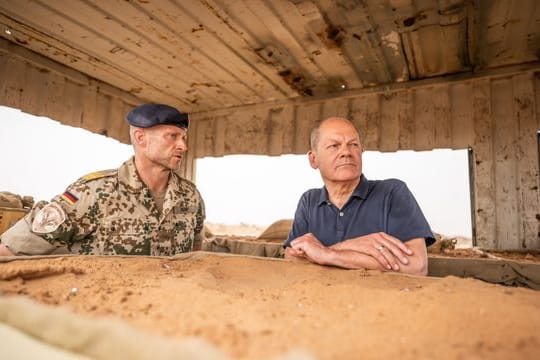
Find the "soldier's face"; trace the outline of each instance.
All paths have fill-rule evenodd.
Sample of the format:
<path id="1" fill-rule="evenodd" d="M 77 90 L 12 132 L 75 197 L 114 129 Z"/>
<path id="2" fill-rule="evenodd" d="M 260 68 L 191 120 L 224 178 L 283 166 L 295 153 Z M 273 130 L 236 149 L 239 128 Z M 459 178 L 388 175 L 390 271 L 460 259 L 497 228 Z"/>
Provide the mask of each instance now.
<path id="1" fill-rule="evenodd" d="M 187 150 L 187 131 L 176 126 L 170 125 L 160 125 L 147 129 L 147 136 L 145 150 L 145 155 L 153 162 L 172 170 L 177 170 L 179 167 L 184 154 Z"/>

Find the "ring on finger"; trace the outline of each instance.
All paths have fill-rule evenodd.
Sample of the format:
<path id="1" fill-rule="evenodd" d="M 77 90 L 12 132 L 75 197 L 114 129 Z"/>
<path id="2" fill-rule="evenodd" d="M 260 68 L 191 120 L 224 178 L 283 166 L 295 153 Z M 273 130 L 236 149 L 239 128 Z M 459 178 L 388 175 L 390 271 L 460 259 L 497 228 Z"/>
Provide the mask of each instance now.
<path id="1" fill-rule="evenodd" d="M 377 246 L 376 245 L 376 249 L 379 251 L 382 251 L 384 249 L 384 245 L 380 244 Z"/>

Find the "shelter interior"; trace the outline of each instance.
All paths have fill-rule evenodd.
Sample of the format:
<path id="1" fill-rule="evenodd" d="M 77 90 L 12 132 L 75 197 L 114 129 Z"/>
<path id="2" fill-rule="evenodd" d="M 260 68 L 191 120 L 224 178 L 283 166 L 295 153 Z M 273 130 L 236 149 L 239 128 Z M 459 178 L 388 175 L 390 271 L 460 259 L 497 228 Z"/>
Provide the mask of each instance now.
<path id="1" fill-rule="evenodd" d="M 535 0 L 174 0 L 168 1 L 8 0 L 0 1 L 0 104 L 45 116 L 129 143 L 128 130 L 124 117 L 131 107 L 144 102 L 168 103 L 190 113 L 190 151 L 182 172 L 193 179 L 196 158 L 234 154 L 297 154 L 307 152 L 310 128 L 327 116 L 349 117 L 361 130 L 365 149 L 380 151 L 450 149 L 471 149 L 472 195 L 476 245 L 488 249 L 540 249 L 539 137 L 540 121 L 540 3 Z"/>

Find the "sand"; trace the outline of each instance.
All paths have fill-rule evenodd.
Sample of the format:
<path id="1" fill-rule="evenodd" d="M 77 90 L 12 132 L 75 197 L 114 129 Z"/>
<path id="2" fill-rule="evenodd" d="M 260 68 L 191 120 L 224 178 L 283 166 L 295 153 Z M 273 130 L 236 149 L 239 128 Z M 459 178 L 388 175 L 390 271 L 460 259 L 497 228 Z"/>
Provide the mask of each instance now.
<path id="1" fill-rule="evenodd" d="M 200 336 L 233 358 L 250 359 L 271 358 L 293 348 L 303 349 L 321 359 L 373 359 L 398 357 L 402 359 L 509 359 L 536 359 L 540 351 L 540 292 L 523 288 L 515 288 L 455 277 L 426 278 L 374 271 L 354 271 L 269 259 L 200 253 L 186 259 L 131 257 L 93 257 L 75 256 L 13 261 L 0 264 L 0 293 L 6 297 L 23 296 L 44 304 L 66 308 L 82 316 L 119 319 L 134 327 L 151 333 L 173 337 Z"/>

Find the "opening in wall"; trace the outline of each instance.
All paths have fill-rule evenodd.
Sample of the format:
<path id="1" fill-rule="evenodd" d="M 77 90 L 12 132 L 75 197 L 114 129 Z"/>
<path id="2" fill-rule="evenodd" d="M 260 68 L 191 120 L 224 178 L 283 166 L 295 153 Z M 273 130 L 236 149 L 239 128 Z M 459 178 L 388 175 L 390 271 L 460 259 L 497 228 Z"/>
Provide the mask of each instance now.
<path id="1" fill-rule="evenodd" d="M 280 219 L 293 218 L 299 198 L 303 192 L 311 188 L 321 187 L 323 184 L 318 171 L 311 168 L 306 155 L 287 155 L 276 157 L 248 155 L 232 155 L 219 158 L 208 158 L 197 159 L 196 173 L 197 185 L 206 203 L 208 224 L 245 225 L 247 230 L 236 235 L 258 235 L 257 231 Z M 458 247 L 472 247 L 472 229 L 468 150 L 444 150 L 422 151 L 424 152 L 404 151 L 385 153 L 366 151 L 363 155 L 363 172 L 368 179 L 398 178 L 406 182 L 416 198 L 434 231 L 446 237 L 458 237 Z M 216 233 L 215 228 L 209 227 Z"/>
<path id="2" fill-rule="evenodd" d="M 68 185 L 82 176 L 91 172 L 119 167 L 126 160 L 133 155 L 132 145 L 123 144 L 114 139 L 79 128 L 63 125 L 57 121 L 46 117 L 40 117 L 25 113 L 17 109 L 0 106 L 0 148 L 2 171 L 0 178 L 0 191 L 7 191 L 24 196 L 32 196 L 36 202 L 40 200 L 48 201 L 54 196 L 63 192 Z"/>

